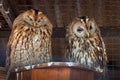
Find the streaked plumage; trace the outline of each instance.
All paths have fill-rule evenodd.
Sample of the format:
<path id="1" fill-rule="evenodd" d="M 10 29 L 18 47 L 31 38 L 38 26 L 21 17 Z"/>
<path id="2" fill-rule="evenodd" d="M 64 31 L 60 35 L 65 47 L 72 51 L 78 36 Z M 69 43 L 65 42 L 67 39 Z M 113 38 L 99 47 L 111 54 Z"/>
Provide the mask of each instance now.
<path id="1" fill-rule="evenodd" d="M 52 27 L 53 27 L 51 23 L 47 17 L 47 16 L 42 13 L 42 12 L 36 10 L 30 9 L 32 10 L 27 10 L 26 12 L 22 13 L 15 19 L 12 27 L 12 31 L 10 35 L 10 37 L 8 43 L 7 60 L 7 66 L 8 66 L 12 69 L 18 67 L 23 67 L 27 65 L 37 64 L 41 63 L 50 62 L 52 57 L 51 54 L 51 43 Z"/>
<path id="2" fill-rule="evenodd" d="M 94 19 L 91 19 L 86 17 L 83 17 L 79 18 L 75 18 L 67 27 L 66 40 L 67 44 L 66 49 L 66 58 L 69 62 L 70 61 L 74 62 L 79 63 L 86 67 L 93 68 L 97 71 L 98 71 L 102 72 L 105 64 L 106 64 L 107 58 L 106 54 L 105 45 L 101 36 L 100 31 Z"/>

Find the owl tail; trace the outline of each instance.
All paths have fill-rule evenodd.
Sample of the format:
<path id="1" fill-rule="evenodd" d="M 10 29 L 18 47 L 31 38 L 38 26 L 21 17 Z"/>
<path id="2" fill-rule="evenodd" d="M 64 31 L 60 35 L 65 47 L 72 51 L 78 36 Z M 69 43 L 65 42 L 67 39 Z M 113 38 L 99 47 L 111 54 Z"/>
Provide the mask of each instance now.
<path id="1" fill-rule="evenodd" d="M 7 71 L 7 76 L 6 80 L 9 80 L 10 75 L 10 71 Z"/>
<path id="2" fill-rule="evenodd" d="M 103 72 L 102 76 L 98 79 L 96 80 L 109 80 L 108 71 L 107 64 L 105 63 L 103 68 Z"/>
<path id="3" fill-rule="evenodd" d="M 103 80 L 109 80 L 108 77 L 108 70 L 107 65 L 105 65 L 104 70 L 103 76 Z"/>

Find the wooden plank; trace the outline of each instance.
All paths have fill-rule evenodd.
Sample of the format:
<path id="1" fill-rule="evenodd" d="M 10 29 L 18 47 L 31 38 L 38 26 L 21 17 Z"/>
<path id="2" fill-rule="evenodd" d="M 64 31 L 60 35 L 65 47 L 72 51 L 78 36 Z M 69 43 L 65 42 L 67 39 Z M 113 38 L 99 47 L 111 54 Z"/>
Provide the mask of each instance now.
<path id="1" fill-rule="evenodd" d="M 72 68 L 71 71 L 71 76 L 70 80 L 94 80 L 94 72 L 90 71 L 88 71 L 76 68 Z"/>
<path id="2" fill-rule="evenodd" d="M 32 75 L 31 77 L 32 73 L 32 70 L 28 70 L 30 71 L 26 71 L 22 72 L 22 76 L 21 80 L 32 80 Z"/>
<path id="3" fill-rule="evenodd" d="M 13 75 L 15 76 L 12 75 L 9 80 L 94 80 L 94 74 L 96 73 L 90 70 L 86 70 L 78 68 L 62 67 L 63 66 L 59 67 L 57 67 L 53 66 L 55 67 L 50 67 L 44 68 L 46 67 L 33 69 L 29 70 L 27 70 L 23 71 L 25 70 L 19 72 L 15 72 L 17 73 Z M 16 78 L 15 75 L 18 75 Z M 13 74 L 12 72 L 11 74 Z"/>
<path id="4" fill-rule="evenodd" d="M 49 68 L 45 69 L 47 68 L 43 69 L 38 70 L 40 69 L 38 69 L 32 70 L 32 80 L 70 80 L 69 77 L 70 70 L 66 68 L 51 68 L 53 69 Z"/>

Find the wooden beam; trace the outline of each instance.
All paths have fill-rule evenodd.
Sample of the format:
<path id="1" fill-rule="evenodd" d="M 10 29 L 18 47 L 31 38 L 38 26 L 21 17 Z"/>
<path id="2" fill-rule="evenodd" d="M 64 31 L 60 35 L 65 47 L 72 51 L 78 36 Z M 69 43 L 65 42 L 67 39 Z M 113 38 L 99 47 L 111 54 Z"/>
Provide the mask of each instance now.
<path id="1" fill-rule="evenodd" d="M 55 0 L 55 6 L 54 4 L 55 13 L 56 17 L 57 27 L 62 27 L 63 26 L 61 13 L 60 8 L 58 4 L 59 4 L 59 0 Z"/>
<path id="2" fill-rule="evenodd" d="M 77 16 L 80 17 L 81 15 L 80 3 L 80 0 L 76 0 L 77 12 Z"/>
<path id="3" fill-rule="evenodd" d="M 4 0 L 0 0 L 0 11 L 8 24 L 11 29 L 12 27 L 12 25 L 13 15 L 9 5 L 8 4 L 6 0 L 2 1 Z M 6 9 L 7 9 L 7 10 L 6 11 Z"/>
<path id="4" fill-rule="evenodd" d="M 45 8 L 45 9 L 47 13 L 47 15 L 48 15 L 52 14 L 50 12 L 50 7 L 48 6 L 50 6 L 48 1 L 46 0 L 44 0 Z"/>

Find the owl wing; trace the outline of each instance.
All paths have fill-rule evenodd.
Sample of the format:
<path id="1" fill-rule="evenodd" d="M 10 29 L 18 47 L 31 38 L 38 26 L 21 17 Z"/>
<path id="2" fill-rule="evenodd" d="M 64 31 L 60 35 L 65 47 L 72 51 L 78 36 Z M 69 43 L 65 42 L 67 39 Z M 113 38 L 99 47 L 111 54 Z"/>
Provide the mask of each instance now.
<path id="1" fill-rule="evenodd" d="M 11 48 L 8 46 L 7 45 L 6 52 L 6 69 L 8 72 L 10 65 L 10 56 Z"/>
<path id="2" fill-rule="evenodd" d="M 99 48 L 98 50 L 102 56 L 102 60 L 101 61 L 102 65 L 101 65 L 103 69 L 103 77 L 102 75 L 103 79 L 108 79 L 108 77 L 107 73 L 108 75 L 107 70 L 108 72 L 107 67 L 107 61 L 108 63 L 107 55 L 106 51 L 105 44 L 100 34 L 99 35 L 99 41 L 98 39 L 99 43 L 98 49 L 100 46 L 100 50 Z"/>
<path id="3" fill-rule="evenodd" d="M 12 30 L 7 44 L 6 53 L 6 69 L 8 72 L 10 65 L 10 59 L 11 47 L 13 40 L 13 30 Z"/>
<path id="4" fill-rule="evenodd" d="M 16 32 L 18 31 L 14 30 L 18 27 L 17 26 L 16 24 L 14 28 L 13 26 L 13 28 L 10 35 L 7 45 L 6 54 L 6 70 L 9 71 L 11 61 L 10 63 L 11 59 L 11 56 L 10 58 L 11 54 L 11 51 L 15 48 L 15 45 L 18 43 L 15 43 L 15 42 L 17 38 L 16 39 L 17 35 L 16 36 L 17 33 Z M 18 29 L 17 28 L 17 30 L 18 30 Z M 14 48 L 13 49 L 13 47 L 14 47 Z M 11 49 L 12 49 L 12 50 L 11 50 Z"/>
<path id="5" fill-rule="evenodd" d="M 5 68 L 6 66 L 7 78 L 8 78 L 10 74 L 10 69 L 11 57 L 10 59 L 11 51 L 11 47 L 10 38 L 12 38 L 12 36 L 10 36 L 9 39 L 6 49 L 6 64 Z M 12 34 L 12 33 L 11 32 L 11 34 Z"/>
<path id="6" fill-rule="evenodd" d="M 94 38 L 95 42 L 94 40 L 94 47 L 95 47 L 97 51 L 94 52 L 96 52 L 99 63 L 100 64 L 103 66 L 105 66 L 107 61 L 107 58 L 105 46 L 104 42 L 100 34 L 97 34 Z"/>

